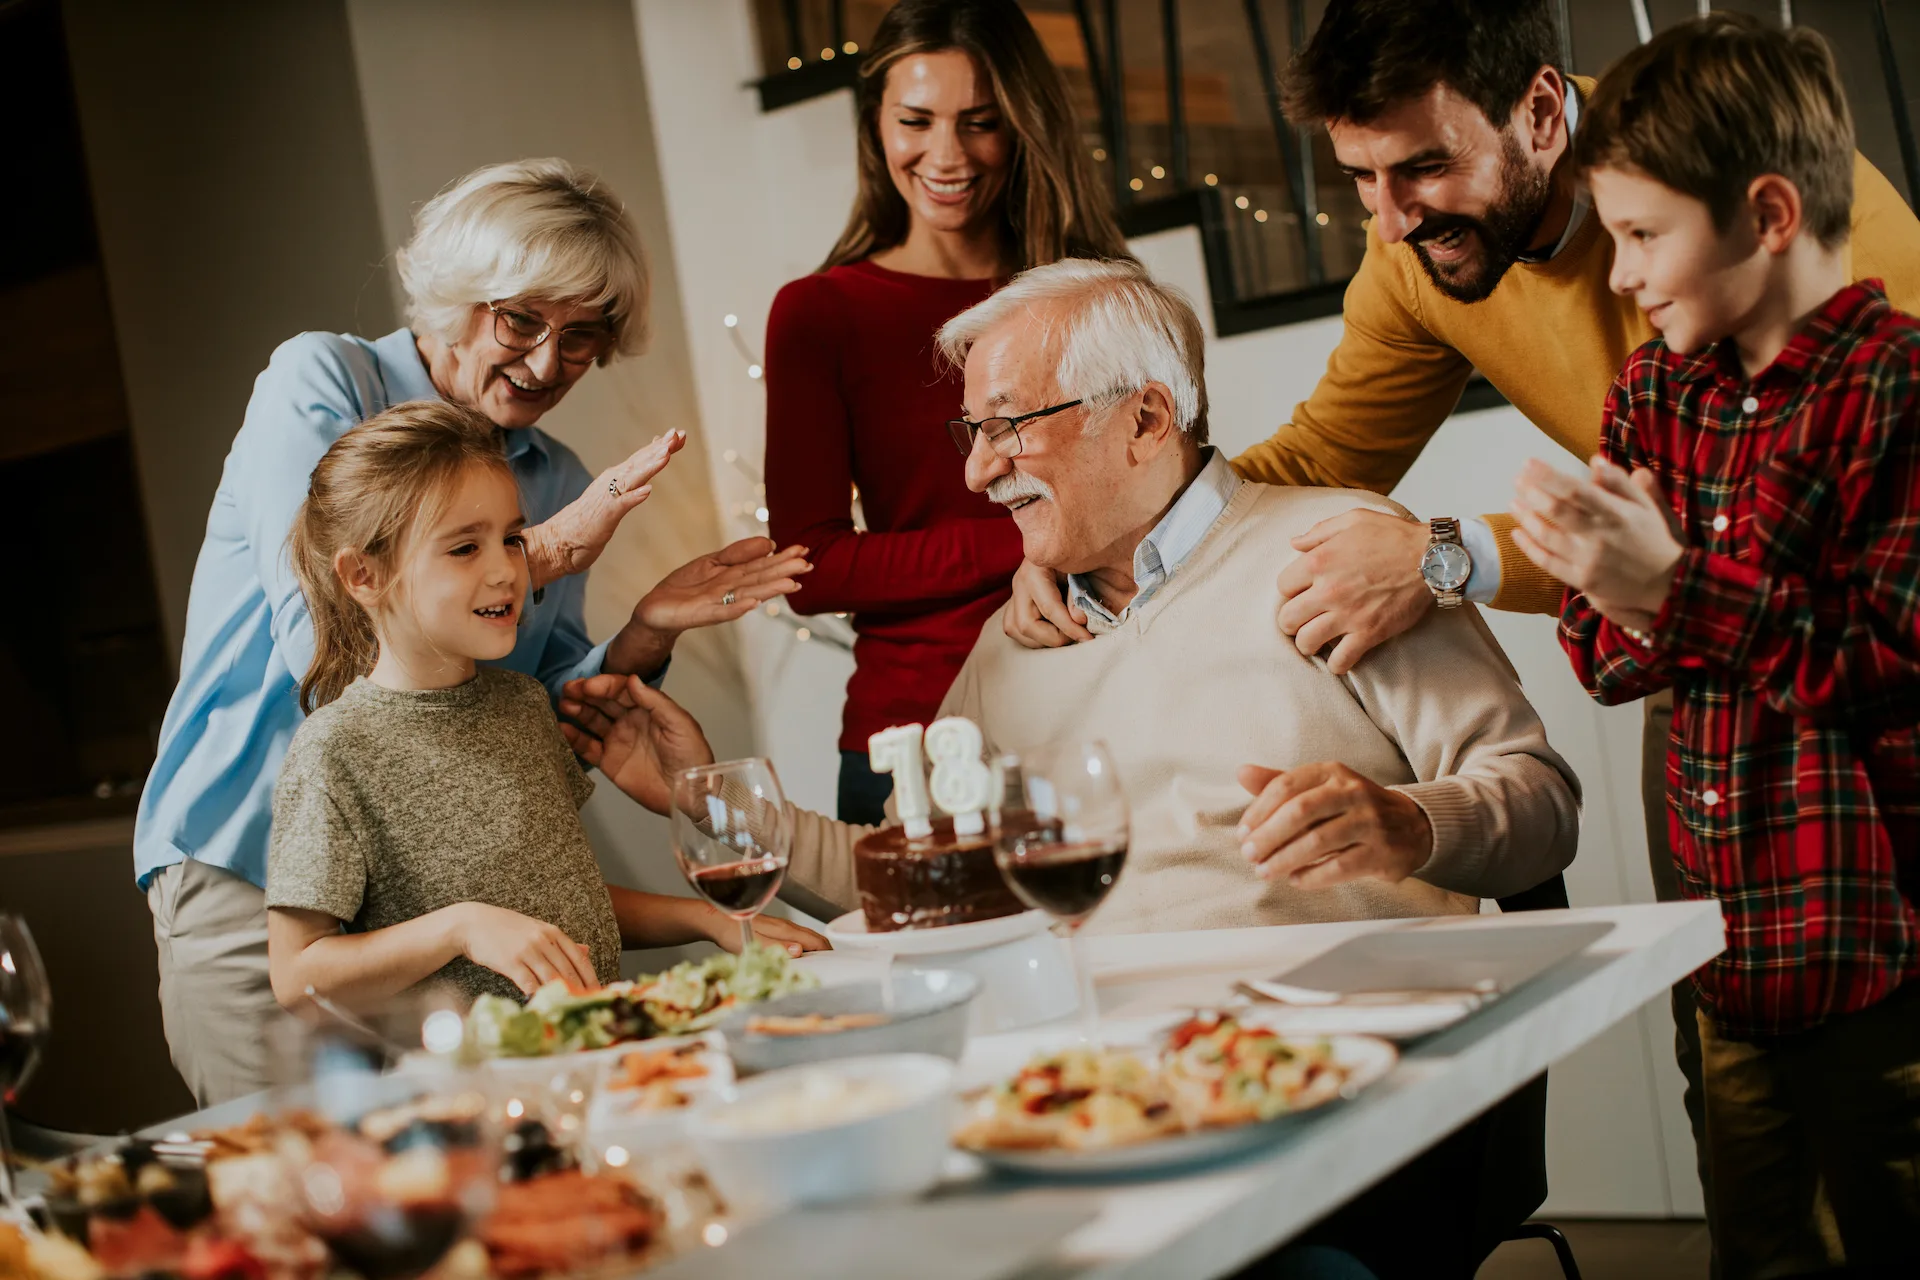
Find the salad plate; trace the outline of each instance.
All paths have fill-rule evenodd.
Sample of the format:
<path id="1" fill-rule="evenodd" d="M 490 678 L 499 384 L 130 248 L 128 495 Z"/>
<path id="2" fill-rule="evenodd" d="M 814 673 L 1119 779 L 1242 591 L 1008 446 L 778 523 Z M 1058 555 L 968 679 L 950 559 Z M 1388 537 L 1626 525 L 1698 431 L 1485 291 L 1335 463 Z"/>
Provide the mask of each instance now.
<path id="1" fill-rule="evenodd" d="M 819 978 L 795 965 L 784 950 L 758 945 L 743 957 L 725 953 L 697 961 L 687 961 L 661 973 L 608 984 L 593 991 L 575 992 L 556 980 L 540 988 L 525 1004 L 493 995 L 478 996 L 465 1018 L 465 1054 L 497 1063 L 597 1053 L 635 1042 L 698 1034 L 711 1028 L 734 1008 L 817 987 Z"/>

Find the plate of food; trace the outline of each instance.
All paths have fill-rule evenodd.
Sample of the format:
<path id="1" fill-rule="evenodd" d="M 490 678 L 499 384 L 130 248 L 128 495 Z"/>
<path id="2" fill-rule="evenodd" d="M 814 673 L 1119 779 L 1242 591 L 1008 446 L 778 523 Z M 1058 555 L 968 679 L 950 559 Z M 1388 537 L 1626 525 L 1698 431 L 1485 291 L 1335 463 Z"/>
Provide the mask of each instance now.
<path id="1" fill-rule="evenodd" d="M 1287 1038 L 1249 1018 L 1202 1012 L 1170 1028 L 1156 1043 L 1134 1047 L 1076 1045 L 1035 1055 L 1020 1070 L 970 1100 L 953 1142 L 998 1169 L 1027 1174 L 1083 1176 L 1144 1172 L 1221 1158 L 1269 1144 L 1294 1120 L 1358 1093 L 1390 1072 L 1398 1057 L 1392 1044 L 1368 1037 Z"/>
<path id="2" fill-rule="evenodd" d="M 466 1018 L 466 1053 L 483 1060 L 533 1059 L 614 1049 L 639 1040 L 692 1035 L 705 1031 L 735 1008 L 818 986 L 819 977 L 795 965 L 783 949 L 757 945 L 743 957 L 724 953 L 699 961 L 687 961 L 659 974 L 613 983 L 591 991 L 574 991 L 558 980 L 541 987 L 524 1005 L 503 997 L 483 995 L 476 999 Z"/>
<path id="3" fill-rule="evenodd" d="M 587 1133 L 594 1147 L 603 1152 L 613 1145 L 630 1149 L 646 1138 L 667 1138 L 677 1133 L 686 1116 L 734 1082 L 734 1069 L 719 1033 L 709 1032 L 697 1037 L 629 1044 L 610 1057 L 603 1051 L 595 1057 L 604 1057 L 587 1120 Z"/>

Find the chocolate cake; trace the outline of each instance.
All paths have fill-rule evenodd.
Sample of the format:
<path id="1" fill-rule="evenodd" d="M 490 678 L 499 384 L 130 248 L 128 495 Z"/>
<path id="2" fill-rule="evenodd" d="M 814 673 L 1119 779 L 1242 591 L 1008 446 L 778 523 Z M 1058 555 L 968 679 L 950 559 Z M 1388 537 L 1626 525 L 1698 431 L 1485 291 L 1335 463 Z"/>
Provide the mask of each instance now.
<path id="1" fill-rule="evenodd" d="M 868 931 L 881 932 L 967 923 L 1012 915 L 1026 909 L 1006 883 L 994 859 L 990 835 L 956 836 L 950 818 L 935 819 L 931 836 L 909 841 L 903 827 L 892 826 L 864 837 L 854 845 L 855 876 Z"/>

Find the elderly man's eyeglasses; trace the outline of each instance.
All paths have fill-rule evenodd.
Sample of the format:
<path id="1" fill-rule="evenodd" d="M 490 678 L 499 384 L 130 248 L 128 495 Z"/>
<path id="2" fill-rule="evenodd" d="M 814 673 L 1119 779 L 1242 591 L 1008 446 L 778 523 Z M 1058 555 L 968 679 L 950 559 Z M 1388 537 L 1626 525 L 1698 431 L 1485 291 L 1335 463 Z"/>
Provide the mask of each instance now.
<path id="1" fill-rule="evenodd" d="M 553 327 L 536 315 L 494 301 L 486 304 L 494 317 L 494 334 L 496 342 L 510 350 L 530 352 L 555 335 Z M 614 340 L 611 328 L 604 324 L 570 325 L 559 330 L 556 339 L 558 358 L 566 364 L 585 365 L 605 354 Z"/>
<path id="2" fill-rule="evenodd" d="M 1082 404 L 1083 400 L 1078 399 L 1013 417 L 995 417 L 976 422 L 963 418 L 950 420 L 947 424 L 950 435 L 957 449 L 965 456 L 970 456 L 976 436 L 984 434 L 993 452 L 1003 458 L 1010 459 L 1021 455 L 1023 444 L 1018 428 L 1021 423 L 1054 415 Z"/>

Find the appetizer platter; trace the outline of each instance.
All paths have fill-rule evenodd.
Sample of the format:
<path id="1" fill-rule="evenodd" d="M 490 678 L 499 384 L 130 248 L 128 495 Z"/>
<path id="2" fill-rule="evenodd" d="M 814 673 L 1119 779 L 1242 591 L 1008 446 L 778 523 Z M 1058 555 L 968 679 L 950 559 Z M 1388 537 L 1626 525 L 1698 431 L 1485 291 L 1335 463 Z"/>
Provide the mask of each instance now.
<path id="1" fill-rule="evenodd" d="M 1355 1094 L 1391 1071 L 1398 1052 L 1384 1040 L 1345 1036 L 1306 1040 L 1286 1038 L 1249 1015 L 1209 1012 L 1188 1017 L 1146 1046 L 1075 1046 L 1037 1054 L 1012 1075 L 971 1099 L 953 1141 L 997 1169 L 1026 1174 L 1079 1176 L 1145 1172 L 1219 1159 L 1268 1144 L 1293 1120 Z"/>

